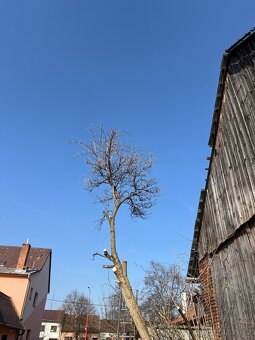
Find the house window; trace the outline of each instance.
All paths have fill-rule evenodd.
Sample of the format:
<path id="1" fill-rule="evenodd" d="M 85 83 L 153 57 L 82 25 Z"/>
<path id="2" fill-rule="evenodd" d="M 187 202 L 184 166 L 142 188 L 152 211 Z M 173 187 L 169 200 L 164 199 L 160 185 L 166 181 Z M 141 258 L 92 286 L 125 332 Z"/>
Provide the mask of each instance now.
<path id="1" fill-rule="evenodd" d="M 29 340 L 30 339 L 31 331 L 29 328 L 27 331 L 26 338 L 26 340 Z"/>
<path id="2" fill-rule="evenodd" d="M 73 340 L 73 338 L 71 337 L 65 337 L 64 340 Z"/>
<path id="3" fill-rule="evenodd" d="M 32 299 L 33 289 L 32 287 L 31 287 L 29 295 L 29 300 L 31 300 Z"/>
<path id="4" fill-rule="evenodd" d="M 7 335 L 2 335 L 1 340 L 7 340 L 8 336 L 7 338 Z"/>
<path id="5" fill-rule="evenodd" d="M 37 305 L 37 301 L 38 303 L 37 299 L 38 301 L 38 294 L 39 293 L 35 292 L 33 303 L 33 307 L 36 307 Z"/>
<path id="6" fill-rule="evenodd" d="M 51 326 L 51 327 L 50 331 L 53 332 L 57 332 L 57 326 Z"/>
<path id="7" fill-rule="evenodd" d="M 41 332 L 44 332 L 45 330 L 45 325 L 41 325 Z"/>

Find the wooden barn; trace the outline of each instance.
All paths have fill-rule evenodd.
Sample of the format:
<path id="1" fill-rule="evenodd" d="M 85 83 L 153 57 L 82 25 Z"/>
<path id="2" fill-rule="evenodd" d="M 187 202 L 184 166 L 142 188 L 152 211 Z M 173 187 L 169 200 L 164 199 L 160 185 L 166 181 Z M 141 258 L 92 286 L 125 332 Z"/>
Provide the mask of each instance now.
<path id="1" fill-rule="evenodd" d="M 226 51 L 223 56 L 209 141 L 211 152 L 205 189 L 201 191 L 188 270 L 188 277 L 198 280 L 202 287 L 202 299 L 207 323 L 214 327 L 214 339 L 243 340 L 255 340 L 255 334 L 255 29 L 253 29 Z"/>

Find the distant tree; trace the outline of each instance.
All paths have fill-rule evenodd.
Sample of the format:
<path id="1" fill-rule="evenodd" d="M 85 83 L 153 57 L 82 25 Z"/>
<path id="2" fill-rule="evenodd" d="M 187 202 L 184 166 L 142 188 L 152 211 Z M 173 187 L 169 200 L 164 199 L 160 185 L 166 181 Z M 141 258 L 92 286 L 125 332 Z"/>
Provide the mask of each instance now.
<path id="1" fill-rule="evenodd" d="M 116 288 L 112 294 L 108 296 L 103 298 L 103 300 L 102 317 L 107 320 L 113 320 L 122 322 L 127 322 L 127 323 L 131 321 L 131 317 L 129 312 L 126 306 L 125 302 L 122 298 L 121 294 L 121 290 L 116 287 Z"/>
<path id="2" fill-rule="evenodd" d="M 136 302 L 125 268 L 119 257 L 116 242 L 116 218 L 120 208 L 124 206 L 128 207 L 132 217 L 145 218 L 155 202 L 155 198 L 159 194 L 159 190 L 154 179 L 148 177 L 153 164 L 153 160 L 151 156 L 144 156 L 132 147 L 121 143 L 120 140 L 121 132 L 113 129 L 107 134 L 102 127 L 99 132 L 92 131 L 90 141 L 86 143 L 79 141 L 73 141 L 81 145 L 81 150 L 80 154 L 84 156 L 85 160 L 91 171 L 86 183 L 86 188 L 91 192 L 97 189 L 97 200 L 104 206 L 102 218 L 100 220 L 100 227 L 105 220 L 108 223 L 110 236 L 110 253 L 105 249 L 102 254 L 97 253 L 95 254 L 103 257 L 110 261 L 113 265 L 107 267 L 112 269 L 118 280 L 122 294 L 131 316 L 143 340 L 148 340 L 150 337 Z"/>
<path id="3" fill-rule="evenodd" d="M 181 273 L 180 267 L 176 265 L 164 265 L 158 262 L 152 261 L 149 268 L 145 273 L 144 286 L 142 293 L 141 309 L 145 319 L 153 330 L 154 335 L 159 339 L 185 339 L 183 332 L 179 330 L 174 321 L 178 316 L 184 316 L 187 311 L 187 300 L 186 296 L 187 292 L 187 286 L 184 278 Z M 188 322 L 184 319 L 186 325 L 192 339 L 195 339 L 193 332 Z"/>
<path id="4" fill-rule="evenodd" d="M 106 297 L 103 298 L 103 305 L 101 315 L 102 313 L 102 318 L 109 320 L 117 320 L 119 315 L 120 299 L 120 295 L 118 291 L 116 290 L 115 292 L 110 295 Z"/>
<path id="5" fill-rule="evenodd" d="M 69 331 L 74 333 L 75 339 L 78 340 L 80 334 L 85 333 L 86 317 L 88 309 L 89 300 L 84 294 L 74 290 L 66 296 L 62 305 L 61 309 L 65 311 L 65 315 L 63 319 L 63 323 L 62 326 L 63 330 Z M 96 310 L 93 304 L 90 303 L 90 314 L 95 314 Z"/>

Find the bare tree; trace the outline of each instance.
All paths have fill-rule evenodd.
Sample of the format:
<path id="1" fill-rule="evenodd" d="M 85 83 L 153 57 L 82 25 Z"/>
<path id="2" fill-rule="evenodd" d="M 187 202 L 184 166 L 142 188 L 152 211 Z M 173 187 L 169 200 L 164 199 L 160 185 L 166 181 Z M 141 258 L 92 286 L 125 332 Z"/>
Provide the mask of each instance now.
<path id="1" fill-rule="evenodd" d="M 187 301 L 186 297 L 187 291 L 187 286 L 185 280 L 182 276 L 180 268 L 176 265 L 164 265 L 158 262 L 152 261 L 148 270 L 146 270 L 144 282 L 144 287 L 142 293 L 142 309 L 144 317 L 147 321 L 152 329 L 155 336 L 159 339 L 184 339 L 185 337 L 182 330 L 180 330 L 175 322 L 176 318 L 181 315 L 193 340 L 195 337 L 187 319 L 184 318 L 187 311 Z"/>
<path id="2" fill-rule="evenodd" d="M 63 330 L 73 332 L 76 340 L 78 340 L 80 334 L 84 333 L 86 316 L 88 309 L 89 300 L 85 295 L 81 293 L 76 290 L 70 292 L 64 300 L 63 305 L 62 303 L 61 309 L 65 311 L 65 313 L 62 326 Z M 95 314 L 96 310 L 94 306 L 90 303 L 90 314 Z"/>
<path id="3" fill-rule="evenodd" d="M 130 314 L 126 306 L 125 301 L 124 302 L 121 295 L 121 291 L 118 286 L 117 288 L 112 287 L 114 288 L 114 292 L 108 296 L 103 298 L 103 300 L 102 317 L 106 320 L 113 320 L 118 321 L 123 324 L 125 323 L 129 324 L 132 322 Z M 117 331 L 117 328 L 114 330 Z"/>
<path id="4" fill-rule="evenodd" d="M 122 318 L 123 317 L 125 316 L 122 314 L 128 315 L 129 315 L 126 311 L 125 306 L 121 298 L 121 292 L 117 290 L 116 291 L 103 299 L 104 304 L 102 312 L 102 316 L 104 319 L 113 320 L 118 320 L 120 313 Z"/>
<path id="5" fill-rule="evenodd" d="M 81 154 L 85 157 L 85 161 L 90 168 L 91 172 L 89 177 L 86 182 L 86 188 L 91 192 L 97 189 L 97 200 L 104 206 L 102 218 L 100 220 L 100 227 L 104 221 L 108 222 L 110 235 L 110 245 L 111 249 L 110 253 L 105 249 L 102 254 L 95 253 L 108 259 L 112 264 L 111 266 L 104 266 L 112 269 L 116 276 L 122 292 L 123 297 L 130 312 L 130 314 L 143 340 L 148 340 L 150 337 L 138 307 L 125 269 L 118 255 L 116 240 L 116 217 L 121 206 L 127 206 L 132 217 L 145 218 L 155 202 L 155 198 L 159 194 L 159 190 L 154 179 L 148 177 L 153 164 L 153 160 L 151 156 L 146 157 L 133 148 L 120 142 L 121 131 L 113 129 L 107 134 L 102 127 L 99 133 L 91 132 L 91 140 L 87 143 L 76 141 L 82 147 Z"/>

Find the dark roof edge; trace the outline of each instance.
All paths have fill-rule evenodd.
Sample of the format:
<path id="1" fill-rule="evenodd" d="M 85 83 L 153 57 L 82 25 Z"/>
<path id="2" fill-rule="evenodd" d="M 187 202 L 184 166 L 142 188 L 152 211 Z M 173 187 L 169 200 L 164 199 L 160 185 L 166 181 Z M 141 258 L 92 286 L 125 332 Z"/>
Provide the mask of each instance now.
<path id="1" fill-rule="evenodd" d="M 229 57 L 229 53 L 225 52 L 223 55 L 220 70 L 218 85 L 216 96 L 212 121 L 209 140 L 208 143 L 209 146 L 213 148 L 214 144 L 216 138 L 218 127 L 219 120 L 221 109 L 225 83 L 227 71 L 227 66 Z"/>
<path id="2" fill-rule="evenodd" d="M 255 33 L 255 27 L 254 27 L 235 43 L 229 47 L 226 51 L 226 53 L 230 53 L 237 47 L 252 35 Z"/>
<path id="3" fill-rule="evenodd" d="M 195 222 L 193 238 L 191 250 L 190 258 L 188 266 L 187 276 L 194 279 L 198 277 L 199 276 L 198 269 L 198 256 L 197 251 L 198 241 L 201 224 L 203 214 L 205 197 L 206 197 L 206 190 L 202 189 L 200 194 L 200 198 L 199 200 L 197 216 Z"/>
<path id="4" fill-rule="evenodd" d="M 206 182 L 206 187 L 201 192 L 197 216 L 194 229 L 194 233 L 191 250 L 190 257 L 187 274 L 187 277 L 196 278 L 199 276 L 198 267 L 198 251 L 197 249 L 200 231 L 203 215 L 206 198 L 208 182 L 209 177 L 210 173 L 214 149 L 219 122 L 225 83 L 229 58 L 229 55 L 241 44 L 255 34 L 255 28 L 253 28 L 240 39 L 224 52 L 222 59 L 218 84 L 213 116 L 208 145 L 212 148 L 210 160 Z M 201 222 L 197 223 L 198 215 L 200 210 L 203 212 L 200 216 L 200 221 Z M 200 205 L 202 194 L 203 192 L 203 206 Z"/>
<path id="5" fill-rule="evenodd" d="M 42 271 L 43 268 L 49 257 L 49 271 L 48 288 L 48 295 L 50 292 L 50 288 L 51 276 L 51 272 L 52 256 L 52 249 L 47 248 L 48 251 L 49 249 L 49 252 L 41 269 L 33 271 L 34 272 L 29 273 L 29 272 L 25 274 L 29 274 L 29 276 L 37 273 L 41 271 Z"/>
<path id="6" fill-rule="evenodd" d="M 216 137 L 219 120 L 224 90 L 224 86 L 227 72 L 227 67 L 229 56 L 237 47 L 252 36 L 255 32 L 255 28 L 253 28 L 240 39 L 224 52 L 222 59 L 218 84 L 214 109 L 212 122 L 209 140 L 208 145 L 212 147 L 214 146 L 215 137 Z"/>
<path id="7" fill-rule="evenodd" d="M 49 279 L 48 284 L 48 294 L 50 293 L 50 289 L 51 277 L 51 272 L 52 258 L 52 250 L 50 249 L 49 255 L 50 257 L 49 262 L 50 260 L 49 265 L 49 276 L 48 281 Z"/>
<path id="8" fill-rule="evenodd" d="M 15 325 L 11 323 L 5 322 L 0 322 L 0 326 L 7 327 L 18 330 L 22 331 L 23 329 L 24 331 L 24 327 L 20 322 L 20 325 Z"/>

